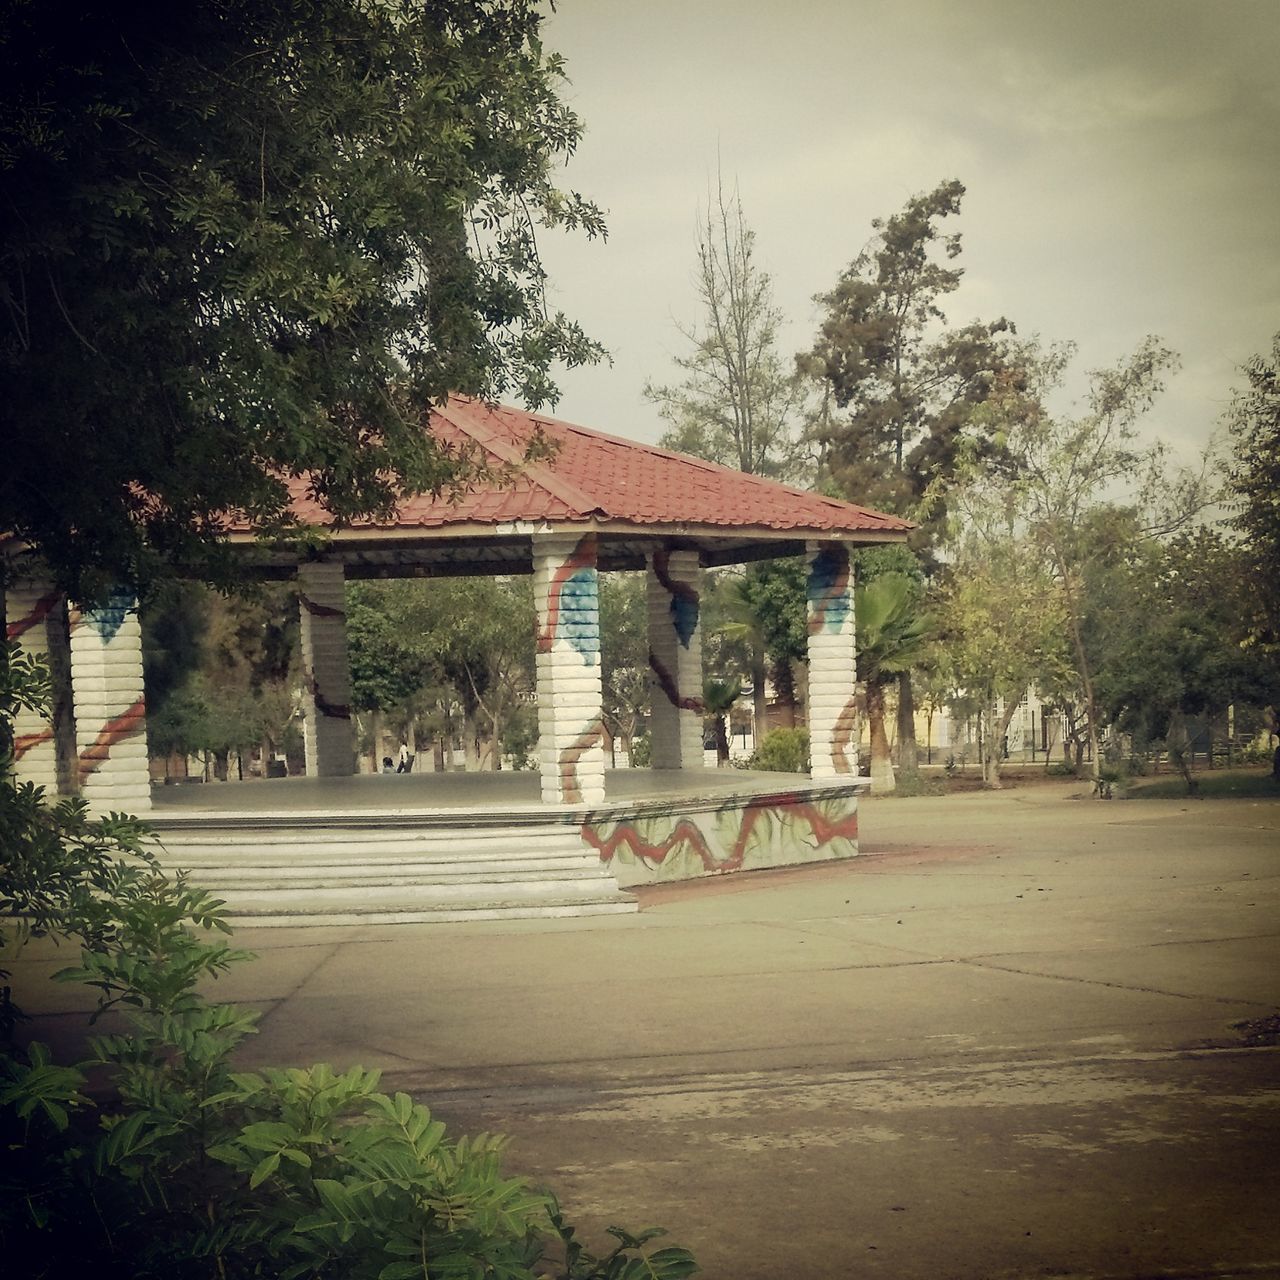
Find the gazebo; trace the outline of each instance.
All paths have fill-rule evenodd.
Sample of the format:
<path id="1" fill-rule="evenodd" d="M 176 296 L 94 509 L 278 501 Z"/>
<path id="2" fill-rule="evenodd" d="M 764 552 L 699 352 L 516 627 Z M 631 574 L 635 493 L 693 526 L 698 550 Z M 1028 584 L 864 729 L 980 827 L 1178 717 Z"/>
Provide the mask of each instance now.
<path id="1" fill-rule="evenodd" d="M 857 775 L 851 546 L 905 541 L 910 524 L 896 517 L 536 414 L 457 397 L 430 411 L 426 427 L 440 443 L 479 458 L 493 476 L 456 493 L 407 499 L 390 522 L 364 521 L 339 528 L 297 481 L 293 512 L 329 535 L 302 563 L 293 549 L 262 550 L 246 529 L 232 529 L 250 574 L 296 578 L 301 620 L 307 778 L 153 790 L 148 776 L 140 626 L 128 597 L 90 611 L 65 602 L 15 557 L 6 604 L 8 636 L 49 659 L 58 693 L 52 726 L 29 717 L 17 725 L 16 773 L 57 793 L 80 793 L 97 813 L 123 809 L 148 815 L 174 862 L 223 893 L 235 913 L 262 923 L 341 923 L 634 909 L 620 885 L 856 854 L 858 797 L 869 781 Z M 345 625 L 345 582 L 355 578 L 533 574 L 540 769 L 534 791 L 528 773 L 466 779 L 444 773 L 399 779 L 357 778 Z M 703 569 L 792 554 L 807 556 L 810 777 L 703 769 L 700 610 Z M 597 575 L 620 569 L 647 574 L 652 762 L 650 770 L 605 772 Z"/>

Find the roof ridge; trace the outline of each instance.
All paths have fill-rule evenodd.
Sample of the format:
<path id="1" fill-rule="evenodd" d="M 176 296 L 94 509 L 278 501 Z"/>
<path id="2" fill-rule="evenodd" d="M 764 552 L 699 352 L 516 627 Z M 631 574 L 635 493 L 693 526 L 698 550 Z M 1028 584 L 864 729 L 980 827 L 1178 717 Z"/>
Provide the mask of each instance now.
<path id="1" fill-rule="evenodd" d="M 476 421 L 464 413 L 463 404 L 470 407 L 478 402 L 468 399 L 459 404 L 460 397 L 451 397 L 445 406 L 432 407 L 431 412 L 437 413 L 456 428 L 510 465 L 516 466 L 536 484 L 569 507 L 578 515 L 584 516 L 596 512 L 603 513 L 600 505 L 576 485 L 557 476 L 544 464 L 527 458 L 521 450 L 496 437 L 487 423 Z M 491 413 L 503 406 L 486 407 L 485 411 Z"/>
<path id="2" fill-rule="evenodd" d="M 606 441 L 630 449 L 642 451 L 678 462 L 695 469 L 749 483 L 760 483 L 776 489 L 781 488 L 797 496 L 826 503 L 840 510 L 854 509 L 862 514 L 882 521 L 886 527 L 908 529 L 914 527 L 911 521 L 840 498 L 760 475 L 641 441 L 586 427 L 547 415 L 528 413 L 528 417 L 588 438 Z"/>

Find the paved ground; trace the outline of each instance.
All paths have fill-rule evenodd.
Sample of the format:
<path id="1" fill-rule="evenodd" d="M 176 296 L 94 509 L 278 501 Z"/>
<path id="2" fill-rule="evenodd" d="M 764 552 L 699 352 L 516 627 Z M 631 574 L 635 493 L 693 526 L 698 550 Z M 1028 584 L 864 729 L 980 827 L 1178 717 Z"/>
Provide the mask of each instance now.
<path id="1" fill-rule="evenodd" d="M 990 1277 L 1280 1277 L 1280 1048 L 1245 1047 L 1234 1023 L 1280 1011 L 1280 801 L 1075 801 L 1062 786 L 998 794 L 865 802 L 862 858 L 848 863 L 649 890 L 640 915 L 595 921 L 242 932 L 261 960 L 219 984 L 222 995 L 254 1001 L 267 1012 L 247 1062 L 320 1060 L 382 1067 L 388 1087 L 411 1089 L 451 1124 L 512 1134 L 511 1165 L 550 1183 L 584 1226 L 663 1224 L 695 1251 L 712 1280 L 850 1277 L 975 1280 Z"/>

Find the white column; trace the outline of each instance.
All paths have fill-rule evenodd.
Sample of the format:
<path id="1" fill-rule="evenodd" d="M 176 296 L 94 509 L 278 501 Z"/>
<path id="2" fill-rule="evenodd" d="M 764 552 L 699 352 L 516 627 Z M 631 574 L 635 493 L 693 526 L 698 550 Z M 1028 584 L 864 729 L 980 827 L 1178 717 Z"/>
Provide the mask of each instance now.
<path id="1" fill-rule="evenodd" d="M 807 546 L 808 694 L 811 776 L 817 780 L 857 774 L 857 718 L 855 696 L 855 628 L 852 569 L 847 546 L 838 542 L 809 542 Z"/>
<path id="2" fill-rule="evenodd" d="M 703 721 L 700 601 L 702 572 L 697 551 L 655 551 L 648 558 L 647 590 L 651 709 L 652 768 L 659 769 L 700 768 L 703 762 Z"/>
<path id="3" fill-rule="evenodd" d="M 141 629 L 134 600 L 127 594 L 115 595 L 99 608 L 70 611 L 70 658 L 80 793 L 94 815 L 113 811 L 140 812 L 151 809 L 146 731 Z"/>
<path id="4" fill-rule="evenodd" d="M 604 798 L 604 770 L 598 585 L 595 535 L 535 535 L 533 539 L 534 593 L 536 616 L 536 675 L 539 722 L 539 744 L 543 802 L 554 804 L 600 804 Z"/>
<path id="5" fill-rule="evenodd" d="M 351 776 L 355 770 L 355 737 L 350 707 L 351 687 L 346 634 L 345 583 L 343 564 L 326 562 L 299 566 L 297 578 L 298 584 L 304 684 L 304 741 L 307 776 Z"/>
<path id="6" fill-rule="evenodd" d="M 9 642 L 18 644 L 30 656 L 43 659 L 51 665 L 51 626 L 64 619 L 61 595 L 46 582 L 28 580 L 12 583 L 5 592 L 6 635 Z M 50 798 L 58 793 L 58 762 L 52 715 L 44 715 L 19 706 L 14 713 L 14 777 L 20 783 L 30 783 L 43 787 Z"/>

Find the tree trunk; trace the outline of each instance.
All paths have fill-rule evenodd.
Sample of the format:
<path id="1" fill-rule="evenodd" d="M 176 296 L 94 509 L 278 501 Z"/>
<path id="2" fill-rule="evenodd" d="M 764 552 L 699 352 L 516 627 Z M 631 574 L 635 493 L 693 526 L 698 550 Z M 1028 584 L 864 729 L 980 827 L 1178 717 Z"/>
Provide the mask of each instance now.
<path id="1" fill-rule="evenodd" d="M 725 767 L 729 761 L 729 747 L 725 714 L 716 714 L 714 721 L 714 729 L 717 757 L 717 767 Z"/>
<path id="2" fill-rule="evenodd" d="M 991 719 L 991 730 L 988 735 L 988 752 L 991 758 L 991 778 L 984 780 L 991 789 L 1003 789 L 1001 773 L 1004 745 L 1010 723 L 1017 708 L 1017 702 L 1006 701 L 1003 711 L 997 715 L 997 702 L 993 701 L 989 704 Z"/>
<path id="3" fill-rule="evenodd" d="M 767 730 L 767 678 L 764 649 L 757 643 L 753 643 L 751 661 L 751 676 L 753 688 L 753 749 L 758 749 L 760 742 Z"/>
<path id="4" fill-rule="evenodd" d="M 796 724 L 795 685 L 790 663 L 784 661 L 775 665 L 774 678 L 775 688 L 779 703 L 782 709 L 786 727 L 795 728 Z"/>
<path id="5" fill-rule="evenodd" d="M 897 740 L 899 770 L 906 775 L 916 775 L 919 767 L 919 755 L 915 729 L 915 707 L 911 671 L 902 671 L 898 677 Z"/>
<path id="6" fill-rule="evenodd" d="M 464 707 L 463 712 L 463 737 L 464 767 L 466 771 L 471 772 L 478 771 L 480 767 L 477 726 L 475 714 L 471 709 Z"/>
<path id="7" fill-rule="evenodd" d="M 1080 678 L 1084 702 L 1085 725 L 1091 756 L 1091 776 L 1094 783 L 1093 794 L 1101 797 L 1101 759 L 1097 723 L 1097 708 L 1090 664 L 1084 643 L 1079 614 L 1069 572 L 1061 556 L 1059 556 L 1059 569 L 1063 582 L 1070 633 L 1077 663 L 1077 673 Z"/>
<path id="8" fill-rule="evenodd" d="M 1181 773 L 1186 784 L 1188 795 L 1196 795 L 1199 789 L 1199 783 L 1191 771 L 1189 757 L 1189 736 L 1186 726 L 1184 714 L 1181 710 L 1175 710 L 1171 716 L 1169 729 L 1165 738 L 1171 763 L 1175 764 Z"/>
<path id="9" fill-rule="evenodd" d="M 501 771 L 502 763 L 502 744 L 501 740 L 502 720 L 500 714 L 494 713 L 491 717 L 491 728 L 492 734 L 490 767 L 492 771 Z"/>
<path id="10" fill-rule="evenodd" d="M 890 748 L 885 728 L 885 709 L 884 686 L 871 681 L 867 686 L 866 701 L 870 740 L 870 774 L 873 792 L 892 792 L 896 785 L 890 754 Z"/>

